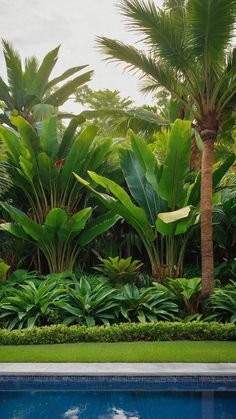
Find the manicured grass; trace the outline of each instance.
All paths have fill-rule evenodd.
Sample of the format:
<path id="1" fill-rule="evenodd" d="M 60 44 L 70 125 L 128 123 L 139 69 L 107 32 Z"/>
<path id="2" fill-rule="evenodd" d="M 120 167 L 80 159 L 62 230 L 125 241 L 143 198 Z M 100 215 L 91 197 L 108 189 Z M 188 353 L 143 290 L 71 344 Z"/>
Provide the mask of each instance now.
<path id="1" fill-rule="evenodd" d="M 236 342 L 200 341 L 202 342 L 182 341 L 176 341 L 174 342 L 155 342 L 111 343 L 86 343 L 64 344 L 38 345 L 0 346 L 0 362 L 236 362 Z"/>

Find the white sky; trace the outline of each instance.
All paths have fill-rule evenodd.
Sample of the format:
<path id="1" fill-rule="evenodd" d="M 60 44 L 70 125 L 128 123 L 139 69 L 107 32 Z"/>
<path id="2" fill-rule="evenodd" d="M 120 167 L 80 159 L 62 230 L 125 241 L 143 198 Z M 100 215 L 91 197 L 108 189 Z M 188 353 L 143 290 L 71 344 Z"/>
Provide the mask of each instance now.
<path id="1" fill-rule="evenodd" d="M 129 43 L 135 43 L 135 35 L 128 32 L 116 7 L 117 1 L 107 0 L 0 0 L 0 36 L 11 42 L 20 53 L 22 57 L 34 55 L 40 59 L 51 49 L 61 44 L 59 59 L 56 65 L 54 75 L 58 75 L 68 68 L 77 65 L 89 64 L 91 69 L 96 71 L 90 86 L 95 89 L 107 88 L 120 90 L 123 96 L 130 96 L 137 104 L 150 103 L 151 98 L 138 92 L 138 80 L 133 76 L 123 72 L 122 66 L 117 66 L 113 64 L 108 64 L 103 61 L 102 53 L 95 48 L 95 37 L 99 35 L 114 38 Z M 4 76 L 4 63 L 1 49 L 0 56 L 0 74 Z M 75 110 L 72 103 L 67 105 L 67 110 Z M 156 0 L 157 5 L 161 4 L 162 0 Z"/>

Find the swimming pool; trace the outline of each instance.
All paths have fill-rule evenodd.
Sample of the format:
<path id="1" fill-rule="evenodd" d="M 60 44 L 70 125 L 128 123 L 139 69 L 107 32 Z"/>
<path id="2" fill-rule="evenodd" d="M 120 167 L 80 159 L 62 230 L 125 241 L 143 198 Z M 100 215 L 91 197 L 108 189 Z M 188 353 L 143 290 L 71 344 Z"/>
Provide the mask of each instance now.
<path id="1" fill-rule="evenodd" d="M 1 376 L 0 381 L 0 419 L 52 419 L 56 418 L 79 419 L 180 419 L 188 418 L 197 419 L 236 419 L 236 377 L 137 377 L 111 376 L 107 377 L 49 376 Z"/>

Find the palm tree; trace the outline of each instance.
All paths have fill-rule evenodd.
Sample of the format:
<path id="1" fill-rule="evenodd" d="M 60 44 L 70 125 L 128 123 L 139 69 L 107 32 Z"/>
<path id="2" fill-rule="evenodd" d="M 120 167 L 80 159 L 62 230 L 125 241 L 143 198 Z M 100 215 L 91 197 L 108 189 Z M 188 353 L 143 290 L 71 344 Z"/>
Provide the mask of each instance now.
<path id="1" fill-rule="evenodd" d="M 0 76 L 0 101 L 4 103 L 5 112 L 0 115 L 2 122 L 12 125 L 7 116 L 9 111 L 16 110 L 30 122 L 44 119 L 53 113 L 55 113 L 57 108 L 63 105 L 68 99 L 71 94 L 75 92 L 76 88 L 88 82 L 91 78 L 93 71 L 89 71 L 77 76 L 71 80 L 70 77 L 84 69 L 86 65 L 74 67 L 69 69 L 59 76 L 49 80 L 58 58 L 59 47 L 58 47 L 47 53 L 40 65 L 34 56 L 25 59 L 24 64 L 19 54 L 6 40 L 3 40 L 3 50 L 7 73 L 7 83 Z M 65 80 L 68 80 L 62 85 L 56 86 Z"/>
<path id="2" fill-rule="evenodd" d="M 231 47 L 236 21 L 236 0 L 194 0 L 165 2 L 171 4 L 171 8 L 159 9 L 153 0 L 122 0 L 119 6 L 122 14 L 127 18 L 129 30 L 134 30 L 141 34 L 141 40 L 147 48 L 142 50 L 115 40 L 104 37 L 98 39 L 99 45 L 105 53 L 108 60 L 117 60 L 126 63 L 127 68 L 139 73 L 144 83 L 142 87 L 144 91 L 153 91 L 163 88 L 180 100 L 185 108 L 191 111 L 194 117 L 195 125 L 201 136 L 203 144 L 201 193 L 201 248 L 203 296 L 209 295 L 213 289 L 213 269 L 214 265 L 212 231 L 212 171 L 214 143 L 217 137 L 218 131 L 223 122 L 228 105 L 236 92 L 236 48 Z"/>

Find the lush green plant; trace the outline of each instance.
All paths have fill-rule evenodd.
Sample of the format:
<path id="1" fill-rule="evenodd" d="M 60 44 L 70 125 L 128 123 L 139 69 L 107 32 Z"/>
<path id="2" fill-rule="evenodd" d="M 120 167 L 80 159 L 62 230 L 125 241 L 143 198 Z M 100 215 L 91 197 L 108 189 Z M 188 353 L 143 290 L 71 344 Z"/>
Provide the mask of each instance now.
<path id="1" fill-rule="evenodd" d="M 72 270 L 83 247 L 91 241 L 98 235 L 102 233 L 117 221 L 118 217 L 110 213 L 96 218 L 87 224 L 92 212 L 92 207 L 85 208 L 71 216 L 64 210 L 60 208 L 53 208 L 46 216 L 44 224 L 40 224 L 34 221 L 24 213 L 16 208 L 12 207 L 8 204 L 2 203 L 2 207 L 8 212 L 15 223 L 5 223 L 0 225 L 0 229 L 8 232 L 24 240 L 29 241 L 37 245 L 44 255 L 47 261 L 50 273 L 59 272 L 68 270 Z"/>
<path id="2" fill-rule="evenodd" d="M 180 322 L 156 322 L 154 323 L 126 323 L 117 325 L 105 326 L 97 326 L 89 328 L 85 326 L 69 326 L 57 325 L 30 329 L 9 331 L 5 329 L 0 331 L 0 345 L 49 344 L 61 343 L 92 342 L 112 342 L 153 341 L 164 341 L 187 340 L 199 341 L 203 340 L 236 341 L 236 326 L 233 324 L 220 324 L 216 322 L 209 323 L 205 322 L 182 323 Z"/>
<path id="3" fill-rule="evenodd" d="M 223 280 L 236 279 L 236 258 L 232 259 L 234 260 L 225 260 L 216 266 L 214 270 L 215 276 L 218 279 Z"/>
<path id="4" fill-rule="evenodd" d="M 214 144 L 217 138 L 221 126 L 235 107 L 236 82 L 235 61 L 235 49 L 233 43 L 236 19 L 236 7 L 235 0 L 207 0 L 203 1 L 195 0 L 173 2 L 171 7 L 160 9 L 154 1 L 132 0 L 121 0 L 120 5 L 122 14 L 128 20 L 129 28 L 135 31 L 140 35 L 141 49 L 106 37 L 99 38 L 98 43 L 109 59 L 123 62 L 128 70 L 132 70 L 139 73 L 141 78 L 145 78 L 144 90 L 153 92 L 163 89 L 176 98 L 182 103 L 182 115 L 187 109 L 191 112 L 197 129 L 203 141 L 202 171 L 201 184 L 201 247 L 202 269 L 202 294 L 207 297 L 213 290 L 213 275 L 214 261 L 213 257 L 212 198 L 212 173 Z M 146 48 L 142 48 L 145 42 Z"/>
<path id="5" fill-rule="evenodd" d="M 167 320 L 174 319 L 174 315 L 178 310 L 177 306 L 170 297 L 165 294 L 161 291 L 157 291 L 156 289 L 151 287 L 146 289 L 142 288 L 141 289 L 137 288 L 134 284 L 127 284 L 121 289 L 117 298 L 119 302 L 120 310 L 122 317 L 130 322 L 135 321 L 144 322 L 149 321 L 153 322 L 159 320 Z"/>
<path id="6" fill-rule="evenodd" d="M 56 320 L 56 316 L 54 304 L 61 296 L 64 291 L 63 288 L 57 287 L 56 282 L 48 283 L 47 281 L 43 281 L 40 285 L 36 286 L 32 281 L 28 281 L 27 284 L 20 285 L 18 289 L 15 289 L 13 295 L 6 296 L 0 303 L 0 318 L 4 320 L 9 331 L 15 328 L 21 329 L 25 327 L 30 329 L 36 325 L 43 325 L 49 323 L 51 323 Z"/>
<path id="7" fill-rule="evenodd" d="M 78 256 L 79 248 L 85 246 L 97 236 L 105 231 L 115 223 L 119 217 L 111 213 L 100 216 L 89 223 L 86 228 L 86 233 L 80 236 L 81 240 L 75 240 L 84 228 L 92 212 L 92 208 L 86 208 L 87 193 L 78 183 L 72 174 L 72 170 L 78 170 L 86 176 L 87 168 L 92 167 L 101 168 L 110 148 L 110 140 L 96 142 L 95 138 L 98 128 L 94 126 L 89 126 L 76 137 L 75 133 L 79 122 L 78 119 L 73 120 L 65 131 L 60 143 L 57 136 L 57 123 L 56 118 L 52 118 L 43 124 L 42 132 L 39 136 L 32 126 L 20 116 L 10 118 L 18 128 L 19 136 L 6 127 L 0 126 L 0 135 L 6 148 L 8 163 L 8 169 L 15 186 L 22 191 L 30 208 L 29 216 L 5 203 L 1 204 L 16 224 L 7 223 L 0 225 L 2 229 L 21 239 L 32 242 L 40 248 L 46 258 L 50 272 L 58 272 L 72 269 Z M 81 211 L 76 212 L 79 206 Z"/>
<path id="8" fill-rule="evenodd" d="M 184 257 L 187 244 L 194 225 L 198 220 L 196 216 L 197 210 L 200 200 L 200 174 L 191 186 L 187 187 L 185 178 L 189 170 L 189 162 L 191 143 L 191 129 L 189 121 L 176 120 L 171 130 L 166 157 L 163 165 L 159 165 L 154 154 L 143 140 L 130 132 L 132 150 L 121 150 L 121 167 L 130 193 L 139 206 L 135 205 L 126 191 L 114 182 L 89 170 L 91 180 L 106 189 L 106 193 L 101 193 L 96 190 L 87 181 L 76 175 L 77 179 L 91 190 L 106 207 L 120 215 L 135 229 L 147 252 L 152 269 L 152 275 L 159 281 L 163 280 L 166 276 L 177 277 L 182 275 Z M 214 187 L 218 184 L 234 160 L 234 156 L 230 156 L 221 167 L 215 169 L 213 179 Z"/>
<path id="9" fill-rule="evenodd" d="M 40 121 L 55 113 L 58 107 L 64 104 L 77 88 L 90 80 L 93 72 L 89 71 L 82 74 L 71 80 L 69 78 L 80 71 L 84 69 L 87 65 L 74 67 L 69 69 L 59 76 L 50 80 L 49 79 L 56 63 L 58 59 L 59 46 L 46 54 L 40 66 L 35 57 L 27 57 L 24 66 L 19 54 L 6 40 L 3 40 L 3 50 L 7 73 L 7 83 L 0 77 L 0 100 L 3 100 L 5 113 L 1 115 L 1 119 L 6 123 L 11 124 L 7 116 L 8 112 L 16 109 L 24 117 L 29 121 Z M 56 86 L 65 80 L 67 82 L 59 87 Z"/>
<path id="10" fill-rule="evenodd" d="M 128 282 L 129 283 L 134 281 L 137 275 L 138 270 L 143 264 L 138 260 L 133 260 L 133 262 L 131 257 L 124 259 L 117 257 L 110 257 L 107 259 L 99 259 L 103 262 L 99 267 L 95 267 L 95 269 L 102 273 L 102 274 L 110 279 L 115 286 Z"/>
<path id="11" fill-rule="evenodd" d="M 43 123 L 41 132 L 37 133 L 31 125 L 20 116 L 12 116 L 11 120 L 18 129 L 19 133 L 0 125 L 0 136 L 6 150 L 7 169 L 15 187 L 22 193 L 26 202 L 25 206 L 34 220 L 43 224 L 49 211 L 54 208 L 62 208 L 67 210 L 68 214 L 73 214 L 80 206 L 80 210 L 86 206 L 87 192 L 74 178 L 71 171 L 77 171 L 86 178 L 88 169 L 101 172 L 111 148 L 111 141 L 107 139 L 95 139 L 99 127 L 91 125 L 77 134 L 76 130 L 80 122 L 80 118 L 74 118 L 64 132 L 60 140 L 57 128 L 57 118 L 53 117 Z"/>
<path id="12" fill-rule="evenodd" d="M 199 314 L 198 312 L 200 300 L 201 284 L 201 278 L 189 278 L 191 279 L 183 278 L 179 278 L 174 280 L 168 277 L 165 281 L 165 285 L 155 284 L 156 288 L 170 294 L 174 299 L 177 303 L 180 311 L 181 316 L 190 320 L 196 319 Z"/>
<path id="13" fill-rule="evenodd" d="M 231 289 L 226 289 L 222 288 L 216 289 L 210 298 L 209 302 L 209 306 L 211 310 L 211 319 L 217 319 L 218 321 L 236 323 L 236 283 L 233 283 Z"/>
<path id="14" fill-rule="evenodd" d="M 102 282 L 94 287 L 93 288 L 85 277 L 81 277 L 79 283 L 73 288 L 68 288 L 63 299 L 57 302 L 56 305 L 61 311 L 62 315 L 64 318 L 63 323 L 67 325 L 74 323 L 85 324 L 89 327 L 93 326 L 98 323 L 107 324 L 116 319 L 118 304 L 114 299 L 115 290 Z"/>

